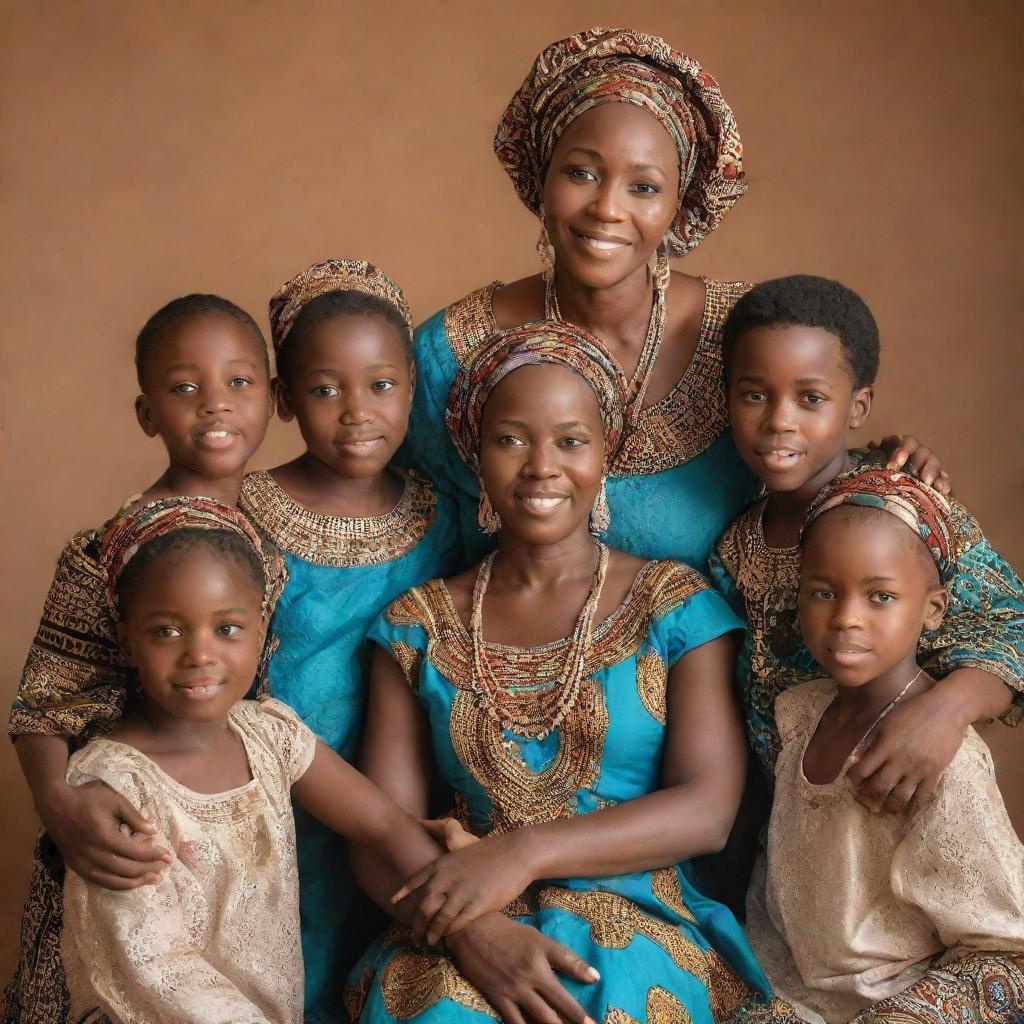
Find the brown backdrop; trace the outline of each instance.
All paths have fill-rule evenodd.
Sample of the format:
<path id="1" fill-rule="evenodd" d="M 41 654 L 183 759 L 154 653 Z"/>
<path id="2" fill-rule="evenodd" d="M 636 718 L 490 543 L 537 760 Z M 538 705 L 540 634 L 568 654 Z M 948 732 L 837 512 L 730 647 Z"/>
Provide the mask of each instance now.
<path id="1" fill-rule="evenodd" d="M 134 425 L 131 345 L 137 328 L 163 301 L 191 290 L 222 292 L 264 319 L 265 300 L 282 281 L 315 258 L 359 255 L 382 265 L 404 286 L 419 319 L 493 277 L 511 279 L 534 270 L 536 225 L 519 204 L 489 149 L 496 119 L 543 44 L 591 24 L 629 24 L 661 34 L 702 61 L 720 80 L 744 135 L 750 190 L 714 236 L 684 262 L 689 271 L 750 280 L 803 270 L 835 276 L 864 293 L 883 329 L 883 367 L 868 435 L 911 430 L 938 450 L 996 546 L 1019 568 L 1024 566 L 1021 487 L 1024 377 L 1018 350 L 1022 147 L 1018 47 L 1024 11 L 1018 2 L 732 0 L 727 2 L 472 2 L 468 0 L 343 3 L 228 0 L 123 4 L 9 0 L 2 11 L 3 181 L 3 587 L 2 600 L 3 702 L 13 691 L 58 550 L 71 531 L 99 523 L 161 471 L 161 450 Z M 35 819 L 11 750 L 3 744 L 0 765 L 6 799 L 0 854 L 0 975 L 11 967 Z M 1018 828 L 1024 825 L 1021 738 L 997 725 L 988 731 Z M 275 422 L 258 465 L 274 464 L 298 449 L 294 427 Z"/>

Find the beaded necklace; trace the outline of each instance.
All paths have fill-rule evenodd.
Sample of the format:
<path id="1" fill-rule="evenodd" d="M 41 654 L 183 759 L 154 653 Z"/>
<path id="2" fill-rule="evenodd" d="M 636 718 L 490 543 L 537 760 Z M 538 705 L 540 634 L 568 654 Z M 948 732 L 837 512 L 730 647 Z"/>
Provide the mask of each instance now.
<path id="1" fill-rule="evenodd" d="M 654 296 L 646 333 L 636 368 L 629 384 L 625 406 L 623 411 L 626 422 L 635 424 L 643 408 L 643 402 L 650 382 L 655 362 L 663 339 L 667 317 L 665 295 L 670 273 L 667 256 L 659 252 L 656 267 L 652 275 Z M 558 301 L 553 273 L 545 277 L 545 320 L 563 320 Z"/>
<path id="2" fill-rule="evenodd" d="M 481 565 L 474 586 L 470 619 L 473 666 L 472 685 L 486 713 L 501 729 L 532 738 L 542 739 L 557 728 L 576 704 L 584 674 L 584 662 L 590 647 L 593 622 L 607 574 L 609 551 L 606 545 L 599 543 L 597 563 L 589 594 L 570 637 L 561 678 L 548 689 L 539 688 L 533 677 L 507 687 L 496 677 L 483 639 L 482 616 L 483 600 L 496 552 L 492 552 Z M 515 674 L 517 652 L 513 647 L 502 650 L 506 678 Z"/>

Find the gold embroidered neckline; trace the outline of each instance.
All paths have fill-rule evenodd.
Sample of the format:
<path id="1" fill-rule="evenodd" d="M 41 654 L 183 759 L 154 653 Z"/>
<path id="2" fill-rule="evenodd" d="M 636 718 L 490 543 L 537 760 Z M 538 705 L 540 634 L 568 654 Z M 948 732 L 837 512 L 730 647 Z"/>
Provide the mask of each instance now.
<path id="1" fill-rule="evenodd" d="M 243 481 L 239 504 L 252 520 L 275 544 L 304 561 L 330 567 L 351 567 L 386 563 L 408 553 L 425 536 L 433 521 L 436 510 L 436 493 L 428 481 L 411 473 L 407 475 L 401 497 L 392 510 L 380 516 L 354 517 L 331 516 L 310 511 L 296 501 L 280 486 L 269 471 L 258 471 L 246 475 Z"/>
<path id="2" fill-rule="evenodd" d="M 704 305 L 696 348 L 687 367 L 668 393 L 648 406 L 636 410 L 631 428 L 627 429 L 610 469 L 612 476 L 652 475 L 689 462 L 704 452 L 724 434 L 728 425 L 727 402 L 722 376 L 721 331 L 726 316 L 737 300 L 750 286 L 743 282 L 724 282 L 701 276 L 705 289 Z M 477 290 L 445 310 L 445 327 L 452 353 L 460 365 L 469 364 L 480 345 L 500 328 L 494 317 L 493 296 L 503 283 L 496 281 Z"/>

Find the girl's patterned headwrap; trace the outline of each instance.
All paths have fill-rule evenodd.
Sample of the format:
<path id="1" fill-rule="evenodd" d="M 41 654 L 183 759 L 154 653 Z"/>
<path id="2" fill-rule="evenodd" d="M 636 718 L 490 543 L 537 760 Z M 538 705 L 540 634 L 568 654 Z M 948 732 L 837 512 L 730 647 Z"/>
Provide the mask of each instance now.
<path id="1" fill-rule="evenodd" d="M 837 478 L 824 488 L 810 505 L 805 518 L 803 530 L 827 511 L 845 505 L 851 505 L 880 509 L 893 514 L 920 536 L 935 561 L 942 583 L 948 582 L 956 572 L 957 547 L 951 507 L 942 495 L 910 474 L 876 467 L 866 467 Z"/>
<path id="2" fill-rule="evenodd" d="M 395 306 L 405 321 L 411 334 L 413 327 L 411 312 L 402 290 L 386 273 L 366 261 L 332 259 L 313 264 L 280 287 L 269 302 L 269 317 L 272 341 L 275 353 L 279 352 L 301 309 L 312 300 L 329 292 L 340 290 L 354 290 L 375 296 Z"/>
<path id="3" fill-rule="evenodd" d="M 627 383 L 614 360 L 598 340 L 573 324 L 561 321 L 545 321 L 525 324 L 496 334 L 484 344 L 471 364 L 460 369 L 452 385 L 445 415 L 447 428 L 463 460 L 475 470 L 479 465 L 479 448 L 484 406 L 492 391 L 505 376 L 522 366 L 549 363 L 565 366 L 583 378 L 597 398 L 604 426 L 605 462 L 609 462 L 621 439 Z"/>
<path id="4" fill-rule="evenodd" d="M 115 618 L 119 617 L 116 591 L 118 579 L 130 561 L 144 545 L 177 530 L 193 528 L 229 531 L 238 535 L 256 552 L 263 566 L 266 579 L 264 609 L 272 610 L 288 579 L 284 561 L 276 548 L 264 542 L 246 516 L 239 510 L 210 498 L 181 496 L 152 502 L 132 509 L 114 519 L 102 534 L 100 565 L 105 574 L 107 598 Z"/>
<path id="5" fill-rule="evenodd" d="M 698 246 L 747 188 L 742 171 L 742 147 L 735 119 L 715 80 L 697 62 L 669 46 L 663 39 L 634 30 L 593 28 L 549 45 L 538 57 L 529 75 L 508 105 L 498 125 L 493 148 L 523 202 L 536 215 L 540 209 L 544 177 L 558 139 L 570 122 L 590 108 L 609 102 L 622 102 L 641 107 L 657 117 L 677 146 L 680 160 L 679 210 L 664 242 L 670 255 L 680 256 Z"/>

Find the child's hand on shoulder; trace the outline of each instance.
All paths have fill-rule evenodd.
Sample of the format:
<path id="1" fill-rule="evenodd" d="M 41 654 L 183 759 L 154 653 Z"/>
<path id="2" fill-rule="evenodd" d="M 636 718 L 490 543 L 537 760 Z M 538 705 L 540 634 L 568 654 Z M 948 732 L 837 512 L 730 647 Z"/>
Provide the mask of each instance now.
<path id="1" fill-rule="evenodd" d="M 129 890 L 157 882 L 171 860 L 170 852 L 157 846 L 151 839 L 156 830 L 125 798 L 97 780 L 80 786 L 66 786 L 39 808 L 44 827 L 59 849 L 67 867 L 87 881 L 111 890 Z"/>
<path id="2" fill-rule="evenodd" d="M 966 724 L 958 706 L 947 701 L 941 685 L 895 706 L 880 723 L 869 745 L 858 761 L 849 768 L 847 774 L 857 787 L 857 799 L 872 812 L 902 812 L 913 802 L 919 807 L 936 789 L 942 774 L 952 761 L 963 740 Z"/>
<path id="3" fill-rule="evenodd" d="M 889 468 L 912 474 L 924 483 L 946 496 L 951 493 L 951 480 L 938 455 L 911 435 L 887 435 L 877 444 L 873 441 L 869 441 L 867 447 L 870 452 L 875 452 L 884 457 Z"/>

